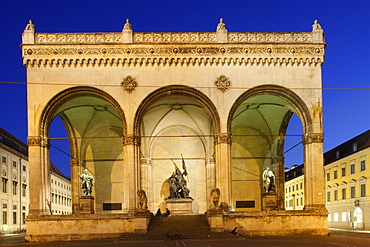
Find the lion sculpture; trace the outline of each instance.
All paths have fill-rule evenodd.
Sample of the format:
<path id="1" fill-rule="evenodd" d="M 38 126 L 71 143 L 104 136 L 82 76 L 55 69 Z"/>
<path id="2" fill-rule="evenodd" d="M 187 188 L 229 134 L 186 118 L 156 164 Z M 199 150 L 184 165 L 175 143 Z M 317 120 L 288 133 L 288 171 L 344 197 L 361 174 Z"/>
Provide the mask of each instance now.
<path id="1" fill-rule="evenodd" d="M 147 210 L 148 206 L 147 208 L 147 198 L 146 194 L 144 190 L 138 190 L 137 192 L 138 204 L 138 208 L 142 210 Z"/>
<path id="2" fill-rule="evenodd" d="M 220 192 L 219 188 L 215 188 L 211 190 L 210 197 L 210 209 L 213 210 L 218 210 L 219 208 Z"/>

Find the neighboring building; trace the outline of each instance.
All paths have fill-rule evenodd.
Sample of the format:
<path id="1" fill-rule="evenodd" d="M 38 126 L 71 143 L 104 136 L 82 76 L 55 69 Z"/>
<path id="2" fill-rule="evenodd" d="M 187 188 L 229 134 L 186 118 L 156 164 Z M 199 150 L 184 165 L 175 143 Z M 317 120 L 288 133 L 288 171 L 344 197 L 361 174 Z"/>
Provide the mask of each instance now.
<path id="1" fill-rule="evenodd" d="M 328 218 L 329 227 L 349 229 L 370 229 L 370 200 L 369 185 L 370 169 L 366 167 L 370 156 L 370 130 L 361 134 L 328 151 L 324 155 L 325 188 L 326 190 L 326 207 L 329 213 Z M 301 189 L 300 184 L 304 181 L 303 168 L 303 164 L 285 173 L 286 180 L 285 185 L 285 208 L 288 210 L 296 210 L 303 209 L 304 206 L 298 198 L 304 193 L 304 182 Z"/>
<path id="2" fill-rule="evenodd" d="M 28 146 L 5 130 L 0 127 L 0 163 L 1 179 L 0 194 L 1 208 L 0 221 L 1 225 L 0 230 L 0 234 L 17 232 L 26 230 L 26 224 L 25 219 L 29 211 L 29 177 L 28 154 Z M 52 162 L 50 167 L 51 177 L 51 183 L 52 199 L 51 206 L 52 214 L 71 214 L 72 210 L 71 203 L 71 182 Z"/>
<path id="3" fill-rule="evenodd" d="M 1 205 L 0 224 L 1 222 L 0 234 L 18 232 L 26 229 L 25 219 L 29 211 L 29 179 L 28 156 L 28 149 L 27 145 L 2 128 L 0 126 L 0 162 L 1 178 L 0 197 Z"/>
<path id="4" fill-rule="evenodd" d="M 285 209 L 288 210 L 303 210 L 304 206 L 304 182 L 303 169 L 303 165 L 299 165 L 301 166 L 296 166 L 290 170 L 285 173 Z"/>
<path id="5" fill-rule="evenodd" d="M 325 153 L 324 157 L 325 161 L 326 201 L 326 206 L 329 213 L 328 219 L 329 223 L 329 227 L 338 228 L 370 229 L 370 200 L 369 185 L 370 169 L 366 167 L 370 156 L 370 130 L 367 131 L 336 147 Z"/>
<path id="6" fill-rule="evenodd" d="M 50 164 L 51 178 L 51 207 L 49 209 L 53 215 L 59 214 L 72 214 L 72 205 L 71 188 L 71 184 L 70 179 L 63 174 L 53 163 Z"/>

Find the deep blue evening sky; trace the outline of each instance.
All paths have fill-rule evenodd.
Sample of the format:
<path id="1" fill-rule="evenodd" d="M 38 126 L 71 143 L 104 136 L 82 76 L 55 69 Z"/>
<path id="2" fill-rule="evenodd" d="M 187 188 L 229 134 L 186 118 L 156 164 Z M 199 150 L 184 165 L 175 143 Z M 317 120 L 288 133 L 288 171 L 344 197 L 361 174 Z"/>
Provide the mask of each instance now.
<path id="1" fill-rule="evenodd" d="M 345 1 L 341 0 L 305 0 L 285 1 L 273 0 L 207 1 L 179 0 L 165 1 L 161 0 L 153 1 L 138 0 L 134 1 L 92 0 L 36 1 L 0 0 L 0 79 L 1 105 L 0 126 L 26 143 L 27 133 L 26 90 L 26 71 L 22 64 L 21 49 L 21 35 L 29 19 L 33 20 L 37 32 L 120 32 L 127 18 L 129 18 L 135 32 L 214 32 L 220 17 L 224 18 L 228 31 L 233 32 L 310 32 L 314 20 L 318 19 L 326 35 L 327 44 L 325 62 L 323 66 L 323 101 L 325 141 L 324 146 L 326 151 L 363 132 L 370 128 L 370 107 L 368 103 L 370 99 L 370 1 L 364 0 Z M 68 163 L 69 157 L 53 155 L 51 160 L 60 167 Z M 287 166 L 302 162 L 301 154 L 297 157 L 287 155 Z M 291 126 L 288 134 L 301 134 L 301 129 Z M 297 143 L 299 139 L 287 143 L 287 149 Z M 68 152 L 62 144 L 53 143 L 57 146 Z M 67 175 L 69 170 L 62 168 Z"/>

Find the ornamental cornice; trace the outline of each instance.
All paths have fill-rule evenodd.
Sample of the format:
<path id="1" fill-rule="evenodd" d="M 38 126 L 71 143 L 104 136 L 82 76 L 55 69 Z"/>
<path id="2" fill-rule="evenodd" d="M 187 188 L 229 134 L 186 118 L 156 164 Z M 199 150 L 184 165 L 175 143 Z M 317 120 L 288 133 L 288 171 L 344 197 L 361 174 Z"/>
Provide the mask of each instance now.
<path id="1" fill-rule="evenodd" d="M 27 66 L 90 66 L 145 66 L 198 65 L 221 66 L 240 66 L 287 65 L 320 66 L 324 61 L 324 45 L 310 45 L 301 46 L 285 45 L 270 46 L 272 45 L 249 45 L 245 46 L 239 45 L 227 45 L 181 46 L 171 46 L 161 45 L 155 46 L 141 45 L 129 46 L 131 45 L 94 47 L 94 46 L 85 47 L 43 46 L 23 46 L 23 52 L 24 64 Z"/>

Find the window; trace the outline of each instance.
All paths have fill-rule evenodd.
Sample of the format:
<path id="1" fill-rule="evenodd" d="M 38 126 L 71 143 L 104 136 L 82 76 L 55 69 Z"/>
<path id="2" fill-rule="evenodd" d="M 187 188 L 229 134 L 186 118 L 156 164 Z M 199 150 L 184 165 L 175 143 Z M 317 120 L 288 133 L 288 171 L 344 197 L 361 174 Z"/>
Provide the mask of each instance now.
<path id="1" fill-rule="evenodd" d="M 27 185 L 26 184 L 22 184 L 22 196 L 25 197 L 26 197 L 26 191 Z"/>
<path id="2" fill-rule="evenodd" d="M 336 211 L 336 213 L 334 213 L 334 221 L 338 221 L 339 219 L 339 215 Z"/>
<path id="3" fill-rule="evenodd" d="M 336 175 L 338 174 L 337 170 L 334 170 L 333 176 L 335 180 L 336 179 L 337 179 L 338 176 Z"/>
<path id="4" fill-rule="evenodd" d="M 346 188 L 342 188 L 342 198 L 343 200 L 346 199 Z"/>
<path id="5" fill-rule="evenodd" d="M 296 190 L 298 190 L 298 182 L 296 185 Z"/>
<path id="6" fill-rule="evenodd" d="M 346 176 L 346 168 L 344 167 L 341 168 L 342 172 L 342 177 Z"/>
<path id="7" fill-rule="evenodd" d="M 366 165 L 365 160 L 361 160 L 360 165 L 360 170 L 363 171 L 366 169 Z"/>
<path id="8" fill-rule="evenodd" d="M 342 212 L 342 220 L 344 223 L 347 219 L 347 215 L 346 212 Z"/>
<path id="9" fill-rule="evenodd" d="M 14 225 L 17 224 L 17 212 L 13 212 L 13 223 Z"/>
<path id="10" fill-rule="evenodd" d="M 7 208 L 7 204 L 3 204 L 3 208 L 6 209 Z"/>
<path id="11" fill-rule="evenodd" d="M 26 224 L 25 217 L 26 219 L 26 216 L 24 212 L 22 214 L 22 224 Z"/>
<path id="12" fill-rule="evenodd" d="M 17 195 L 17 186 L 18 182 L 14 181 L 13 180 L 12 186 L 13 184 L 12 189 L 12 191 L 13 195 Z"/>
<path id="13" fill-rule="evenodd" d="M 352 148 L 353 148 L 353 152 L 356 152 L 357 150 L 357 142 L 355 143 L 353 143 Z"/>
<path id="14" fill-rule="evenodd" d="M 2 160 L 1 158 L 2 162 L 2 163 L 6 163 L 6 156 L 2 156 Z"/>
<path id="15" fill-rule="evenodd" d="M 7 225 L 7 211 L 3 211 L 3 225 Z"/>
<path id="16" fill-rule="evenodd" d="M 351 164 L 350 169 L 351 167 L 351 174 L 354 174 L 355 172 L 355 164 Z"/>
<path id="17" fill-rule="evenodd" d="M 303 189 L 303 184 L 304 183 L 300 182 L 300 189 Z"/>
<path id="18" fill-rule="evenodd" d="M 8 179 L 4 178 L 2 178 L 2 191 L 3 193 L 7 193 L 7 183 Z"/>
<path id="19" fill-rule="evenodd" d="M 366 195 L 366 184 L 361 184 L 361 188 L 360 186 L 361 192 L 361 197 L 365 197 Z"/>
<path id="20" fill-rule="evenodd" d="M 355 186 L 352 186 L 351 189 L 350 193 L 351 191 L 351 198 L 355 198 Z"/>
<path id="21" fill-rule="evenodd" d="M 327 202 L 330 202 L 330 191 L 328 191 L 327 194 Z"/>
<path id="22" fill-rule="evenodd" d="M 340 152 L 338 151 L 336 151 L 336 159 L 339 159 L 340 155 Z"/>
<path id="23" fill-rule="evenodd" d="M 327 175 L 327 181 L 330 181 L 330 172 L 327 172 L 326 177 Z"/>
<path id="24" fill-rule="evenodd" d="M 17 162 L 15 161 L 13 161 L 13 167 L 17 167 Z"/>
<path id="25" fill-rule="evenodd" d="M 23 165 L 23 171 L 26 171 L 26 167 L 27 166 Z"/>
<path id="26" fill-rule="evenodd" d="M 334 190 L 334 201 L 337 201 L 338 199 L 338 190 Z"/>

